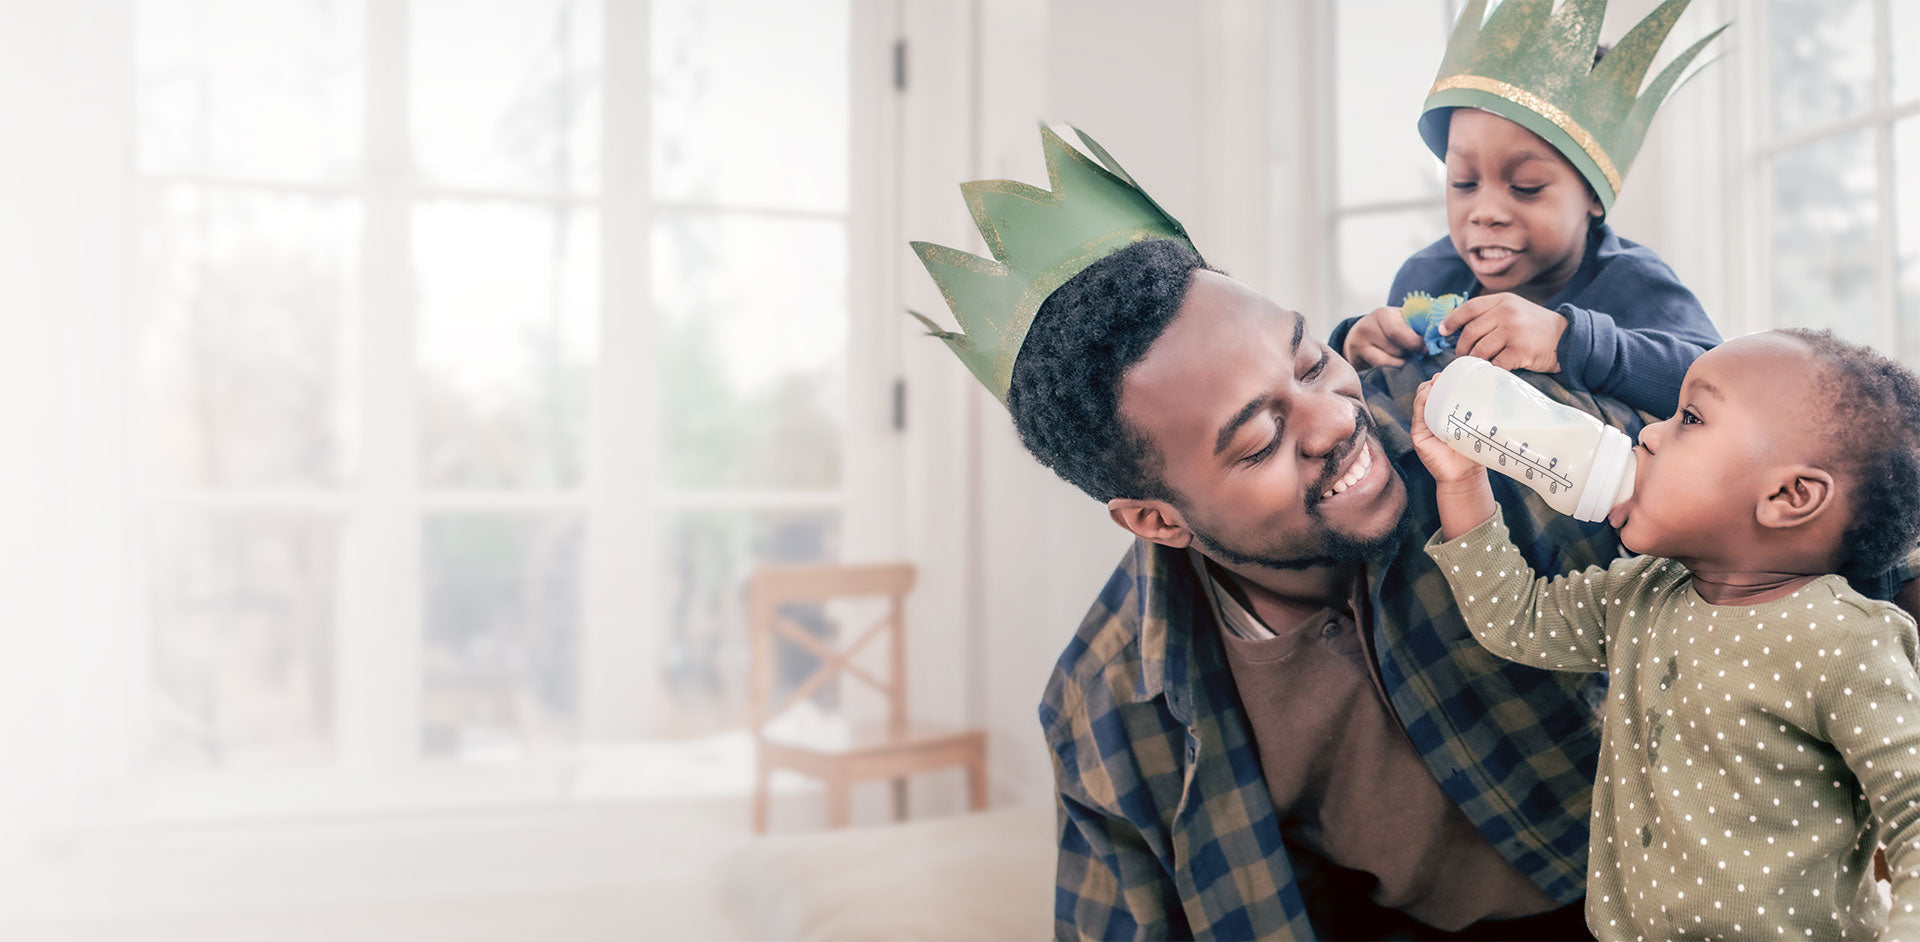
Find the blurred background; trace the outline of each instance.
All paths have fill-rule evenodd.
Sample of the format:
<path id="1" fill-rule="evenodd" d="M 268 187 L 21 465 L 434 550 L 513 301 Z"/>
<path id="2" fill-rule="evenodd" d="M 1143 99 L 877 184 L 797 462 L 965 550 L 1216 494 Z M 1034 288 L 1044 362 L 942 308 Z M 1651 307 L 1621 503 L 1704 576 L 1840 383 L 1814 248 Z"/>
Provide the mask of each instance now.
<path id="1" fill-rule="evenodd" d="M 1318 332 L 1380 303 L 1401 259 L 1444 233 L 1441 169 L 1413 128 L 1459 3 L 1454 0 L 246 0 L 0 0 L 0 393 L 0 748 L 0 934 L 8 938 L 703 938 L 796 933 L 751 920 L 784 878 L 728 888 L 756 847 L 796 847 L 824 823 L 817 782 L 775 778 L 772 839 L 752 838 L 748 573 L 770 563 L 906 561 L 919 569 L 907 606 L 907 687 L 913 717 L 986 731 L 990 803 L 1026 816 L 1016 838 L 1042 864 L 1019 899 L 953 898 L 1048 924 L 1051 771 L 1034 715 L 1046 674 L 1128 541 L 1096 505 L 1029 460 L 995 401 L 902 311 L 952 319 L 905 243 L 920 238 L 983 253 L 955 184 L 992 176 L 1044 184 L 1036 121 L 1071 122 L 1097 138 L 1188 230 L 1212 263 L 1305 314 Z M 1920 7 L 1902 0 L 1696 0 L 1660 61 L 1730 19 L 1713 61 L 1662 110 L 1612 216 L 1616 230 L 1661 252 L 1729 336 L 1774 325 L 1823 325 L 1920 366 Z M 912 780 L 909 817 L 923 825 L 967 813 L 966 777 L 956 768 Z M 800 697 L 815 725 L 878 714 L 879 698 L 827 688 Z M 774 694 L 792 694 L 820 661 L 804 648 L 783 652 L 768 671 Z M 854 824 L 889 830 L 888 791 L 855 791 Z M 1653 0 L 1614 0 L 1603 36 L 1615 41 Z M 855 640 L 823 617 L 802 620 L 827 645 Z"/>

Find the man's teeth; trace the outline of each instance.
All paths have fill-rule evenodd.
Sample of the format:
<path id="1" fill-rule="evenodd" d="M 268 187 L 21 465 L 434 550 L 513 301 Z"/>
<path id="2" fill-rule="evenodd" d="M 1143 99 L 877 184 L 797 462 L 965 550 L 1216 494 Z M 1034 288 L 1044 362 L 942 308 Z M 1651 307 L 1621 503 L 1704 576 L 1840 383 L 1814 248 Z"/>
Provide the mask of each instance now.
<path id="1" fill-rule="evenodd" d="M 1484 247 L 1477 250 L 1477 254 L 1484 260 L 1502 260 L 1518 253 L 1514 250 L 1502 247 Z"/>
<path id="2" fill-rule="evenodd" d="M 1371 463 L 1371 448 L 1363 446 L 1358 459 L 1344 476 L 1333 484 L 1331 488 L 1324 492 L 1322 496 L 1325 499 L 1342 492 L 1364 478 L 1370 469 Z"/>

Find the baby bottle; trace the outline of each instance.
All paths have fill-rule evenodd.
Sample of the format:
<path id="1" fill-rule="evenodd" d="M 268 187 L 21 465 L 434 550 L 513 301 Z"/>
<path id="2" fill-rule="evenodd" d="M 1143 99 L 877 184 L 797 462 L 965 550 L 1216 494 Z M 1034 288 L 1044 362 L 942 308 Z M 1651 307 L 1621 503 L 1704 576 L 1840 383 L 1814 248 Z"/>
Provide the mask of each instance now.
<path id="1" fill-rule="evenodd" d="M 1577 409 L 1554 402 L 1521 379 L 1483 359 L 1461 355 L 1434 379 L 1423 416 L 1430 429 L 1461 454 L 1530 486 L 1556 510 L 1587 522 L 1604 520 L 1611 509 L 1632 494 L 1635 470 L 1631 439 L 1622 432 Z"/>

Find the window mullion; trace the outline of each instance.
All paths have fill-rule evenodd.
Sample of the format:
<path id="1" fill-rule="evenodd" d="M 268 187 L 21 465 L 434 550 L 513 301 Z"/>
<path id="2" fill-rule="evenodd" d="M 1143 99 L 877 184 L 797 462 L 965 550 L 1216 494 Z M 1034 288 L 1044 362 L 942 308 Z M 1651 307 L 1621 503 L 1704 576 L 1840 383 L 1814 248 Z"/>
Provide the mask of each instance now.
<path id="1" fill-rule="evenodd" d="M 417 477 L 410 208 L 406 196 L 411 171 L 408 136 L 408 4 L 368 3 L 366 10 L 365 142 L 361 315 L 366 343 L 361 409 L 365 461 L 357 481 L 358 499 L 351 530 L 349 570 L 353 575 L 340 622 L 340 664 L 336 691 L 342 765 L 365 770 L 390 770 L 412 763 L 418 757 L 421 638 L 420 504 Z"/>
<path id="2" fill-rule="evenodd" d="M 1873 129 L 1874 156 L 1876 168 L 1875 191 L 1874 266 L 1875 276 L 1876 344 L 1881 350 L 1895 355 L 1899 351 L 1897 270 L 1892 141 L 1892 122 L 1890 118 L 1876 123 Z M 1890 12 L 1887 0 L 1875 0 L 1873 8 L 1874 68 L 1872 83 L 1872 108 L 1877 113 L 1884 113 L 1889 106 L 1891 82 Z"/>
<path id="3" fill-rule="evenodd" d="M 595 370 L 586 489 L 591 510 L 586 535 L 584 610 L 578 656 L 581 738 L 584 743 L 637 738 L 648 732 L 658 684 L 659 625 L 665 613 L 659 602 L 659 525 L 651 508 L 655 444 L 658 440 L 650 264 L 651 3 L 608 3 L 604 9 L 603 166 L 619 170 L 606 174 L 601 215 L 600 356 Z"/>

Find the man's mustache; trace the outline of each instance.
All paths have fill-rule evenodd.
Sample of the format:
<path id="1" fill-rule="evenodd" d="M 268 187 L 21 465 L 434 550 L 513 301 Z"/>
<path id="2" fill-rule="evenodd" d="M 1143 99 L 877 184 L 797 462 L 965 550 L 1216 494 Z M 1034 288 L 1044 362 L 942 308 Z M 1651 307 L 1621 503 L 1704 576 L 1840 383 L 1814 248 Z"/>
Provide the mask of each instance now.
<path id="1" fill-rule="evenodd" d="M 1305 496 L 1305 507 L 1309 515 L 1315 515 L 1323 493 L 1328 490 L 1337 479 L 1341 468 L 1356 449 L 1363 446 L 1363 437 L 1375 429 L 1375 423 L 1370 413 L 1362 403 L 1355 403 L 1355 425 L 1353 433 L 1327 458 L 1324 470 Z"/>

